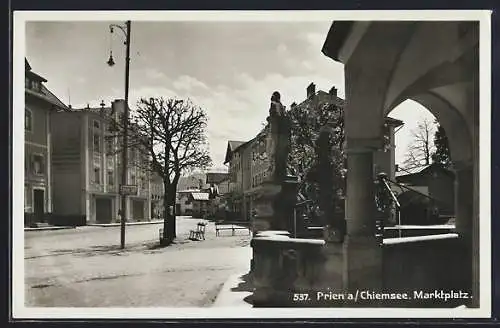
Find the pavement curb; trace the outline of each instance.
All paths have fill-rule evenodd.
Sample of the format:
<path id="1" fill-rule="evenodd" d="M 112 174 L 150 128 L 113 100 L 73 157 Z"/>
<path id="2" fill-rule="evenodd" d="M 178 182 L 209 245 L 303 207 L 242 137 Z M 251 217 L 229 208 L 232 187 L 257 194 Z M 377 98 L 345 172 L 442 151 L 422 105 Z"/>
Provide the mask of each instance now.
<path id="1" fill-rule="evenodd" d="M 76 229 L 76 227 L 70 227 L 72 226 L 65 227 L 67 226 L 63 226 L 59 227 L 48 227 L 30 228 L 24 228 L 24 231 L 40 231 L 57 230 L 74 229 Z"/>
<path id="2" fill-rule="evenodd" d="M 156 221 L 138 222 L 132 222 L 126 223 L 126 226 L 138 225 L 159 224 L 165 222 L 162 220 L 160 221 Z M 103 224 L 91 223 L 92 224 L 87 224 L 87 226 L 109 227 L 116 227 L 122 225 L 119 223 Z"/>
<path id="3" fill-rule="evenodd" d="M 252 304 L 247 303 L 244 299 L 248 296 L 252 295 L 252 292 L 244 291 L 233 291 L 232 288 L 237 288 L 239 284 L 244 282 L 241 278 L 242 276 L 247 274 L 248 272 L 236 274 L 230 276 L 226 281 L 220 291 L 211 307 L 228 307 L 249 308 L 253 308 Z"/>

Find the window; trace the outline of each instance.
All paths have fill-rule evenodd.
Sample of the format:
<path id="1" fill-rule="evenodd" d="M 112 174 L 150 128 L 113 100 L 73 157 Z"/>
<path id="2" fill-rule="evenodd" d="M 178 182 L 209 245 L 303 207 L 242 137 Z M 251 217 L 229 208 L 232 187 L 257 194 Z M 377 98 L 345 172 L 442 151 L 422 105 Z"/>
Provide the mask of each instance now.
<path id="1" fill-rule="evenodd" d="M 100 122 L 97 120 L 93 120 L 93 127 L 97 129 L 100 129 Z"/>
<path id="2" fill-rule="evenodd" d="M 35 91 L 40 91 L 41 87 L 41 83 L 38 81 L 36 81 L 32 80 L 31 83 L 31 89 Z"/>
<path id="3" fill-rule="evenodd" d="M 114 178 L 114 172 L 112 170 L 108 170 L 107 175 L 107 181 L 108 185 L 113 186 L 114 186 L 115 183 Z"/>
<path id="4" fill-rule="evenodd" d="M 136 176 L 135 174 L 131 174 L 130 178 L 131 182 L 131 185 L 136 185 Z"/>
<path id="5" fill-rule="evenodd" d="M 25 130 L 29 132 L 33 132 L 33 114 L 31 110 L 27 108 L 25 108 Z"/>
<path id="6" fill-rule="evenodd" d="M 100 135 L 98 134 L 93 134 L 93 146 L 94 152 L 96 152 L 100 153 L 101 151 Z"/>
<path id="7" fill-rule="evenodd" d="M 100 169 L 99 167 L 94 167 L 94 180 L 93 180 L 95 184 L 99 184 L 101 183 L 100 174 L 101 174 Z"/>
<path id="8" fill-rule="evenodd" d="M 32 157 L 32 165 L 33 173 L 36 175 L 43 175 L 44 173 L 44 159 L 43 155 L 39 154 L 34 154 Z"/>
<path id="9" fill-rule="evenodd" d="M 25 212 L 31 212 L 31 201 L 29 191 L 28 185 L 27 187 L 25 184 L 24 189 L 24 204 Z"/>
<path id="10" fill-rule="evenodd" d="M 27 77 L 25 77 L 25 88 L 28 89 L 30 88 L 30 79 Z"/>
<path id="11" fill-rule="evenodd" d="M 140 187 L 143 189 L 147 187 L 147 180 L 145 176 L 142 176 L 140 179 Z"/>
<path id="12" fill-rule="evenodd" d="M 108 135 L 105 139 L 106 149 L 106 154 L 111 155 L 115 152 L 114 151 L 113 138 L 109 136 Z"/>

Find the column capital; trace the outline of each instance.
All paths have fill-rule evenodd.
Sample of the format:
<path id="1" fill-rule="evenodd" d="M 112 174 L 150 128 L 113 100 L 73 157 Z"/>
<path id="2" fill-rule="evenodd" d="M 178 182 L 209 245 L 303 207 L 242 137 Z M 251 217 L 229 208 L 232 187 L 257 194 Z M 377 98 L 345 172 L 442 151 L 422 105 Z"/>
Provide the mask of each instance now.
<path id="1" fill-rule="evenodd" d="M 346 137 L 346 153 L 360 153 L 373 152 L 378 150 L 383 147 L 383 142 L 381 138 L 352 138 Z"/>

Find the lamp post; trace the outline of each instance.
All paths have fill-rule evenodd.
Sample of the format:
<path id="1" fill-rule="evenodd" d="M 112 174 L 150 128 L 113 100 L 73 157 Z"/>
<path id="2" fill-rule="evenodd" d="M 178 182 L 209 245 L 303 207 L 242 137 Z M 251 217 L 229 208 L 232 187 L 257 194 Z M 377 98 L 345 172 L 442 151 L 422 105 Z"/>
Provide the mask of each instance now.
<path id="1" fill-rule="evenodd" d="M 123 186 L 127 185 L 128 161 L 128 136 L 129 114 L 128 98 L 129 90 L 129 73 L 130 51 L 130 39 L 131 21 L 126 21 L 125 26 L 113 24 L 109 25 L 110 33 L 114 33 L 114 28 L 117 28 L 123 32 L 126 40 L 124 43 L 126 47 L 125 68 L 125 105 L 123 119 L 123 139 L 122 160 L 121 185 Z M 125 249 L 125 231 L 127 216 L 127 198 L 123 188 L 120 187 L 121 203 L 121 226 L 120 233 L 121 249 Z M 111 48 L 110 50 L 110 56 L 107 63 L 111 68 L 115 63 L 113 58 Z"/>

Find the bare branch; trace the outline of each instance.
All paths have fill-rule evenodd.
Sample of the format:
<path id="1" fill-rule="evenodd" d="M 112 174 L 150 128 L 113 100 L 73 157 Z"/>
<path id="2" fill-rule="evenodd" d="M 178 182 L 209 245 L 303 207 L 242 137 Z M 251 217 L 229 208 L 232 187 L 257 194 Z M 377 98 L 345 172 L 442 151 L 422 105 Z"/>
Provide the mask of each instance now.
<path id="1" fill-rule="evenodd" d="M 412 137 L 413 139 L 412 143 L 408 146 L 403 164 L 403 169 L 410 169 L 419 167 L 430 164 L 433 147 L 431 137 L 432 136 L 433 122 L 425 119 L 417 123 L 417 128 L 411 132 Z"/>

